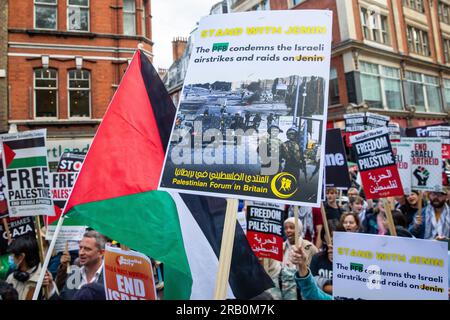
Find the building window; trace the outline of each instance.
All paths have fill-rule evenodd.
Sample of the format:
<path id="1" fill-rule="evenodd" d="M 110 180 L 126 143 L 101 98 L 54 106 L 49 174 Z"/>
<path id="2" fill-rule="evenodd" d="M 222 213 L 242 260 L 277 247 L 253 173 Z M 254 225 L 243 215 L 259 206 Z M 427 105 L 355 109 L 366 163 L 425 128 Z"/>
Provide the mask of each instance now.
<path id="1" fill-rule="evenodd" d="M 444 93 L 446 108 L 449 109 L 450 109 L 450 79 L 445 79 L 443 80 L 444 88 Z"/>
<path id="2" fill-rule="evenodd" d="M 135 0 L 123 0 L 123 26 L 124 34 L 127 35 L 136 35 L 136 15 Z"/>
<path id="3" fill-rule="evenodd" d="M 444 49 L 445 61 L 446 63 L 450 63 L 450 39 L 445 39 L 445 38 L 443 39 Z"/>
<path id="4" fill-rule="evenodd" d="M 67 22 L 68 30 L 77 31 L 89 31 L 89 0 L 68 0 L 67 15 Z"/>
<path id="5" fill-rule="evenodd" d="M 34 90 L 35 112 L 35 117 L 57 117 L 57 94 L 58 86 L 57 75 L 57 71 L 53 69 L 36 69 L 34 72 Z"/>
<path id="6" fill-rule="evenodd" d="M 69 70 L 68 75 L 69 113 L 70 117 L 90 117 L 90 72 L 86 70 Z"/>
<path id="7" fill-rule="evenodd" d="M 146 37 L 146 10 L 147 2 L 148 1 L 144 0 L 142 2 L 141 20 L 142 36 L 145 37 Z"/>
<path id="8" fill-rule="evenodd" d="M 40 29 L 44 29 L 57 30 L 57 0 L 34 0 L 34 24 L 35 28 Z"/>
<path id="9" fill-rule="evenodd" d="M 439 79 L 436 77 L 426 75 L 414 72 L 406 71 L 407 86 L 409 94 L 407 96 L 408 101 L 408 105 L 415 106 L 417 111 L 432 112 L 442 112 L 442 105 L 440 96 L 439 83 Z"/>
<path id="10" fill-rule="evenodd" d="M 429 44 L 428 35 L 425 31 L 409 26 L 407 28 L 407 34 L 408 48 L 411 52 L 422 55 L 426 56 L 430 56 Z"/>
<path id="11" fill-rule="evenodd" d="M 424 13 L 424 9 L 423 0 L 403 0 L 403 2 L 404 6 L 408 7 L 414 10 L 419 12 Z"/>
<path id="12" fill-rule="evenodd" d="M 249 10 L 251 11 L 269 10 L 270 10 L 270 0 L 263 0 L 256 5 Z M 299 3 L 303 1 L 297 1 Z M 295 2 L 294 5 L 296 5 Z"/>
<path id="13" fill-rule="evenodd" d="M 450 18 L 449 20 L 450 14 L 450 6 L 440 1 L 439 0 L 438 9 L 438 13 L 439 19 L 440 21 L 445 23 L 448 24 L 450 23 Z"/>
<path id="14" fill-rule="evenodd" d="M 387 16 L 382 15 L 372 10 L 369 10 L 361 6 L 361 12 L 360 10 L 363 32 L 363 34 L 365 39 L 385 44 L 390 44 L 389 33 L 388 20 Z"/>
<path id="15" fill-rule="evenodd" d="M 368 104 L 370 107 L 379 108 L 383 108 L 393 110 L 403 110 L 402 93 L 399 69 L 365 62 L 361 62 L 361 86 L 363 98 Z"/>
<path id="16" fill-rule="evenodd" d="M 331 68 L 330 72 L 329 91 L 329 105 L 335 105 L 340 103 L 339 89 L 338 85 L 338 81 L 337 72 L 335 68 Z"/>

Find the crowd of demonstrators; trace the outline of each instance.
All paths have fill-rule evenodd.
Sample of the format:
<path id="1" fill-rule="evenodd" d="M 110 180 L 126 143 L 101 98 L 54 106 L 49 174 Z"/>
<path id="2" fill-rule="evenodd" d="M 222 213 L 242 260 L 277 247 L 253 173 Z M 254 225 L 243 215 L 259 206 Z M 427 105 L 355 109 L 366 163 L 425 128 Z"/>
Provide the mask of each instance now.
<path id="1" fill-rule="evenodd" d="M 323 203 L 331 239 L 333 231 L 356 232 L 377 235 L 391 235 L 385 205 L 390 205 L 391 212 L 397 236 L 433 240 L 450 240 L 450 200 L 447 187 L 442 188 L 442 192 L 423 192 L 422 200 L 418 191 L 414 190 L 409 194 L 393 199 L 385 203 L 380 200 L 365 200 L 363 191 L 353 187 L 346 192 L 348 200 L 344 205 L 340 205 L 339 193 L 336 188 L 326 188 L 326 199 Z M 296 299 L 331 299 L 333 291 L 332 279 L 333 271 L 333 260 L 332 243 L 327 243 L 320 209 L 299 208 L 300 232 L 303 237 L 313 241 L 318 251 L 312 255 L 304 246 L 294 247 L 291 236 L 287 241 L 289 250 L 285 250 L 285 255 L 282 265 L 286 267 L 284 272 L 289 271 L 289 277 L 283 278 L 286 283 L 290 283 L 289 287 L 292 291 L 292 283 L 296 283 L 298 295 Z M 285 223 L 285 234 L 294 233 L 294 223 L 291 206 L 289 213 L 290 218 Z M 421 206 L 421 212 L 418 211 Z"/>

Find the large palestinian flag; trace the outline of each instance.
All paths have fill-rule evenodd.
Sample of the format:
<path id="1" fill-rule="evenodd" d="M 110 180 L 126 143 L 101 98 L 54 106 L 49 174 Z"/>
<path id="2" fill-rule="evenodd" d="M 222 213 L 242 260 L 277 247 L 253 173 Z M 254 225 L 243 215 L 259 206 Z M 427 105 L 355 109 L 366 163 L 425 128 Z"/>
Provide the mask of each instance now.
<path id="1" fill-rule="evenodd" d="M 157 73 L 143 53 L 138 51 L 131 62 L 94 138 L 65 209 L 66 216 L 75 224 L 86 225 L 127 246 L 164 263 L 165 290 L 163 295 L 167 299 L 212 299 L 215 285 L 225 209 L 225 200 L 194 196 L 184 196 L 156 191 L 175 114 L 175 108 Z M 231 289 L 228 296 L 243 299 L 252 298 L 273 285 L 253 254 L 242 231 L 237 229 L 230 278 Z"/>

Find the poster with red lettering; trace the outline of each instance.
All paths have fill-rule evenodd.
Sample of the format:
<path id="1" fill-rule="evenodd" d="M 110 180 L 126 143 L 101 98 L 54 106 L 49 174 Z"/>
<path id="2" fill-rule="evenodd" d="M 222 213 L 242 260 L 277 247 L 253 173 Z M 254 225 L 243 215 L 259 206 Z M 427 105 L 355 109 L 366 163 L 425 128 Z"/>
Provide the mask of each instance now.
<path id="1" fill-rule="evenodd" d="M 247 239 L 253 251 L 257 257 L 274 259 L 282 262 L 283 254 L 283 228 L 284 212 L 285 206 L 282 204 L 247 201 L 246 209 L 247 231 Z"/>
<path id="2" fill-rule="evenodd" d="M 126 251 L 116 247 L 106 246 L 105 250 L 103 270 L 105 291 L 107 300 L 156 300 L 156 290 L 154 280 L 152 265 L 150 260 L 147 256 L 135 251 Z"/>
<path id="3" fill-rule="evenodd" d="M 351 137 L 351 144 L 357 158 L 357 162 L 360 173 L 363 186 L 367 199 L 374 199 L 395 196 L 399 196 L 403 195 L 403 189 L 389 137 L 389 132 L 386 127 L 382 127 L 365 132 Z"/>
<path id="4" fill-rule="evenodd" d="M 428 137 L 426 138 L 402 138 L 402 141 L 411 143 L 412 147 L 411 152 L 411 170 L 412 174 L 411 179 L 413 190 L 442 192 L 442 175 L 443 171 L 442 166 L 442 143 L 441 138 L 434 138 Z"/>
<path id="5" fill-rule="evenodd" d="M 409 195 L 411 192 L 411 156 L 412 144 L 409 142 L 407 142 L 402 139 L 400 142 L 393 142 L 391 140 L 393 152 L 396 159 L 396 162 L 405 195 Z"/>

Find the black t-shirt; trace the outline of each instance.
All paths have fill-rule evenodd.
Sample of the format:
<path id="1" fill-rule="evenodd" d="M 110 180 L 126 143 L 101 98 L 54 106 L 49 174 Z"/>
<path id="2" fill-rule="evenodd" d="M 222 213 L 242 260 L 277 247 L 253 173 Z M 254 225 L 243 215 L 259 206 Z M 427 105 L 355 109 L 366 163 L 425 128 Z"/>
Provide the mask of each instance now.
<path id="1" fill-rule="evenodd" d="M 324 206 L 326 214 L 327 220 L 335 220 L 339 221 L 340 218 L 342 213 L 342 209 L 338 206 L 338 208 L 334 208 L 330 206 L 329 205 L 327 202 L 324 202 Z"/>
<path id="2" fill-rule="evenodd" d="M 332 262 L 328 259 L 328 255 L 327 252 L 319 252 L 313 256 L 310 265 L 310 269 L 313 276 L 318 276 L 329 280 L 332 281 L 333 277 L 333 266 Z"/>

